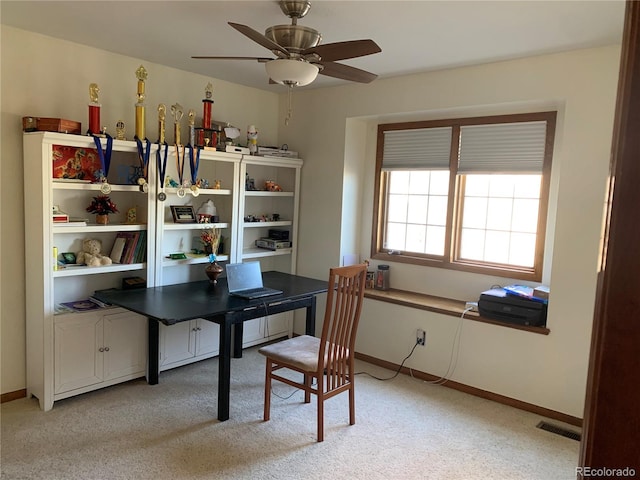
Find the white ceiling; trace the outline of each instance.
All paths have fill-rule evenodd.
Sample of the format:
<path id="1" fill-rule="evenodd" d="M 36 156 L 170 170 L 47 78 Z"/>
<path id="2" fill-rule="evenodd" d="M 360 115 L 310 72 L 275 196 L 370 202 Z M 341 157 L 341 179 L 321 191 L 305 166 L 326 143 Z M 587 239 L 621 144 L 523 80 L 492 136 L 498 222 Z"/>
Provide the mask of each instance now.
<path id="1" fill-rule="evenodd" d="M 378 74 L 380 78 L 548 53 L 621 43 L 624 15 L 624 0 L 592 1 L 431 1 L 421 0 L 353 1 L 313 0 L 310 13 L 298 23 L 319 30 L 323 36 L 322 44 L 370 37 L 381 47 L 382 53 L 341 62 Z M 274 0 L 246 1 L 11 1 L 1 0 L 0 23 L 140 59 L 236 83 L 272 91 L 283 91 L 286 87 L 269 84 L 263 65 L 255 61 L 193 60 L 193 55 L 271 56 L 270 52 L 227 25 L 228 21 L 245 24 L 262 33 L 268 26 L 291 23 Z M 347 82 L 320 75 L 316 81 L 304 89 L 343 84 Z"/>

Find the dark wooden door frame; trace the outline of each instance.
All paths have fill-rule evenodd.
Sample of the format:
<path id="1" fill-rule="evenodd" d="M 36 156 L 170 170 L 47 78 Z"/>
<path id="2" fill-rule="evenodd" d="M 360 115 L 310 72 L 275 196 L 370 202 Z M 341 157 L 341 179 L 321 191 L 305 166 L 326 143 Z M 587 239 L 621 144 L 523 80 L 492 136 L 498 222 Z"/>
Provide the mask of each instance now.
<path id="1" fill-rule="evenodd" d="M 599 470 L 598 478 L 624 478 L 615 469 L 632 468 L 636 473 L 630 478 L 640 478 L 640 2 L 627 1 L 626 9 L 610 171 L 610 179 L 601 266 L 599 274 L 590 356 L 582 440 L 577 478 L 594 478 L 585 472 L 586 468 Z"/>

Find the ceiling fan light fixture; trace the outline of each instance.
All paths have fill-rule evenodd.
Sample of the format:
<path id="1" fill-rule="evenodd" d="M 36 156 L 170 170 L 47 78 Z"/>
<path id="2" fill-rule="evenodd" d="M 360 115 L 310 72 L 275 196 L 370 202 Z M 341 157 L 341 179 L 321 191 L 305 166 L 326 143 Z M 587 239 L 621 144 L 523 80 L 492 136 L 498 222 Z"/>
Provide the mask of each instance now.
<path id="1" fill-rule="evenodd" d="M 316 78 L 319 72 L 319 68 L 317 66 L 302 60 L 288 59 L 275 59 L 264 64 L 268 75 L 274 82 L 285 85 L 292 86 L 304 86 L 313 82 Z"/>

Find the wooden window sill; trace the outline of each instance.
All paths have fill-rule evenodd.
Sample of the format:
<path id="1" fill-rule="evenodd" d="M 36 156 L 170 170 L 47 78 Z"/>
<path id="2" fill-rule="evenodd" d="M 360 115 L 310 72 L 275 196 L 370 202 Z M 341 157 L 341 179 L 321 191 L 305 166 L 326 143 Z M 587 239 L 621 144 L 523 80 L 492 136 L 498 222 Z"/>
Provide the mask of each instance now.
<path id="1" fill-rule="evenodd" d="M 390 289 L 385 291 L 381 290 L 367 289 L 364 294 L 365 298 L 386 302 L 443 314 L 456 317 L 460 317 L 463 313 L 465 309 L 466 302 L 447 298 L 394 289 Z M 546 327 L 528 326 L 508 323 L 483 317 L 478 312 L 470 311 L 464 314 L 465 319 L 521 330 L 544 335 L 548 335 L 551 331 Z"/>

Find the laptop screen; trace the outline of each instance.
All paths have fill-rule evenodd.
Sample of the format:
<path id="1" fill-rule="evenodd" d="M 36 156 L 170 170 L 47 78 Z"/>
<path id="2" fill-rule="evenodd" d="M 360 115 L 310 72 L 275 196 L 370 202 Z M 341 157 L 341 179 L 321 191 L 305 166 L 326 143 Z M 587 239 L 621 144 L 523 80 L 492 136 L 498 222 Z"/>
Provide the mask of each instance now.
<path id="1" fill-rule="evenodd" d="M 256 261 L 252 262 L 229 264 L 226 267 L 227 280 L 229 292 L 233 293 L 234 292 L 254 288 L 259 288 L 263 287 L 261 270 L 260 269 L 260 263 Z"/>

